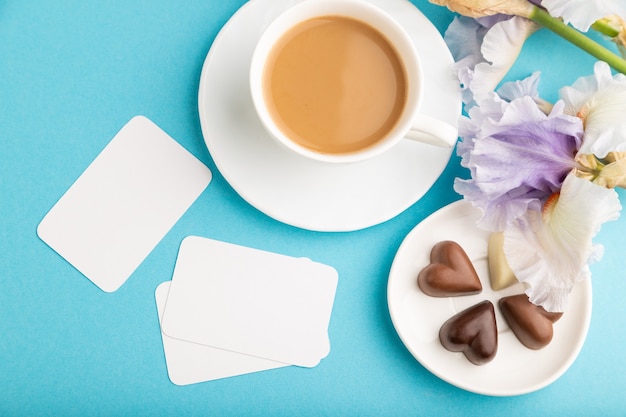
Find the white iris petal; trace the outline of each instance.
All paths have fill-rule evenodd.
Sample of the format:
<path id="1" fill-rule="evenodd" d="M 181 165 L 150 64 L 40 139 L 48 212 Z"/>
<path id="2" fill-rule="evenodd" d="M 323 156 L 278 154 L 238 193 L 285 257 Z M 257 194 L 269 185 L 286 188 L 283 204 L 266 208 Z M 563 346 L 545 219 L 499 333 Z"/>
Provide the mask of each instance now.
<path id="1" fill-rule="evenodd" d="M 609 67 L 605 62 L 600 61 L 595 64 L 594 75 L 579 78 L 571 87 L 563 87 L 559 92 L 566 105 L 565 112 L 571 115 L 576 115 L 582 118 L 585 126 L 585 133 L 582 146 L 579 151 L 580 154 L 593 154 L 601 158 L 605 158 L 608 152 L 626 151 L 626 76 L 619 74 L 613 76 Z"/>
<path id="2" fill-rule="evenodd" d="M 532 302 L 543 307 L 549 311 L 564 311 L 567 304 L 567 298 L 574 284 L 579 280 L 590 277 L 588 264 L 601 258 L 601 247 L 593 244 L 592 239 L 598 232 L 604 222 L 617 219 L 621 208 L 618 196 L 615 190 L 598 186 L 570 173 L 565 180 L 557 201 L 543 213 L 529 209 L 525 217 L 504 231 L 504 251 L 511 267 L 518 279 L 528 285 L 527 294 Z"/>
<path id="3" fill-rule="evenodd" d="M 484 99 L 487 93 L 493 91 L 514 64 L 527 38 L 539 27 L 530 20 L 516 16 L 512 18 L 496 23 L 485 35 L 481 48 L 481 52 L 485 62 L 478 63 L 474 68 L 474 75 L 470 88 L 474 95 L 475 100 L 479 102 Z"/>
<path id="4" fill-rule="evenodd" d="M 593 23 L 597 20 L 613 14 L 622 15 L 626 14 L 626 6 L 623 0 L 543 0 L 541 5 L 546 8 L 551 15 L 557 17 L 561 17 L 566 23 L 570 23 L 576 28 L 582 31 L 586 32 Z"/>

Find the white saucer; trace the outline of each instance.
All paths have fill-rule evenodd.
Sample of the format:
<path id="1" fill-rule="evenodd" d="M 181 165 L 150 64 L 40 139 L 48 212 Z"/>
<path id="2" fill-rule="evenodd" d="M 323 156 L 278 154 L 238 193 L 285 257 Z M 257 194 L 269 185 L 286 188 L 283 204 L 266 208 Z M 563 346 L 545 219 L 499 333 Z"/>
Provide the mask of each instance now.
<path id="1" fill-rule="evenodd" d="M 469 202 L 457 201 L 437 211 L 415 227 L 404 240 L 397 253 L 391 269 L 388 285 L 388 301 L 390 314 L 395 328 L 406 347 L 423 366 L 442 379 L 465 390 L 487 395 L 506 396 L 528 393 L 542 388 L 553 382 L 563 374 L 575 360 L 585 340 L 590 322 L 592 301 L 590 279 L 577 283 L 570 296 L 568 309 L 554 325 L 554 335 L 550 344 L 539 350 L 530 350 L 519 342 L 500 314 L 497 302 L 502 297 L 523 292 L 522 283 L 494 293 L 490 286 L 487 261 L 487 241 L 489 233 L 476 227 L 475 223 L 481 214 Z M 495 305 L 498 330 L 498 351 L 493 361 L 481 366 L 472 365 L 461 353 L 452 353 L 441 346 L 438 336 L 439 330 L 444 322 L 458 312 L 483 300 L 489 300 Z M 429 262 L 430 249 L 441 240 L 454 240 L 462 246 L 472 261 L 481 280 L 483 290 L 480 294 L 453 298 L 436 298 L 425 295 L 417 285 L 417 275 Z"/>
<path id="2" fill-rule="evenodd" d="M 255 113 L 249 92 L 248 71 L 256 41 L 268 23 L 296 0 L 251 0 L 238 10 L 218 34 L 206 58 L 202 71 L 199 90 L 199 113 L 203 136 L 209 151 L 218 169 L 231 186 L 250 204 L 276 220 L 301 228 L 319 231 L 350 231 L 365 228 L 391 219 L 419 200 L 438 178 L 449 160 L 452 150 L 405 141 L 383 155 L 365 162 L 339 166 L 314 162 L 283 149 L 265 131 Z M 424 64 L 425 85 L 423 112 L 456 126 L 462 108 L 458 85 L 450 70 L 452 58 L 441 36 L 429 20 L 407 0 L 372 0 L 399 21 L 417 42 L 416 46 Z"/>

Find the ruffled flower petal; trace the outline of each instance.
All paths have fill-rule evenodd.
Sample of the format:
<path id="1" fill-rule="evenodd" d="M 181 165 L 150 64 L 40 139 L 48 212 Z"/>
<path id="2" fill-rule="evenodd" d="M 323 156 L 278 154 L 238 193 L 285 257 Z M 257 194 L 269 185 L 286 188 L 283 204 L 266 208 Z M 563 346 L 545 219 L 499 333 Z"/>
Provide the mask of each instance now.
<path id="1" fill-rule="evenodd" d="M 488 29 L 480 24 L 477 20 L 462 16 L 457 16 L 448 27 L 444 35 L 444 39 L 447 45 L 450 50 L 455 62 L 451 69 L 457 74 L 462 94 L 462 101 L 467 105 L 473 104 L 473 96 L 470 88 L 474 75 L 474 67 L 483 60 L 482 54 L 480 49 L 484 36 Z"/>
<path id="2" fill-rule="evenodd" d="M 491 231 L 501 231 L 529 210 L 539 210 L 547 198 L 559 189 L 566 175 L 575 165 L 573 157 L 581 141 L 582 127 L 580 119 L 563 114 L 562 102 L 557 103 L 549 114 L 544 114 L 531 97 L 525 96 L 507 103 L 493 92 L 488 99 L 482 101 L 479 106 L 470 109 L 468 118 L 462 118 L 459 124 L 459 132 L 462 139 L 457 150 L 461 158 L 461 164 L 471 171 L 471 179 L 455 179 L 454 188 L 475 206 L 484 212 L 478 226 Z"/>
<path id="3" fill-rule="evenodd" d="M 585 133 L 582 146 L 578 152 L 582 154 L 593 154 L 603 159 L 610 152 L 626 151 L 626 76 L 622 74 L 612 76 L 610 68 L 605 62 L 600 61 L 595 64 L 594 75 L 579 78 L 571 87 L 565 87 L 560 90 L 560 95 L 566 104 L 566 113 L 580 117 L 583 121 L 585 128 Z"/>
<path id="4" fill-rule="evenodd" d="M 493 91 L 512 67 L 520 53 L 527 38 L 539 28 L 535 23 L 522 17 L 515 17 L 497 23 L 485 34 L 481 48 L 484 62 L 478 63 L 474 69 L 474 78 L 470 86 L 476 101 L 483 99 L 487 92 Z"/>
<path id="5" fill-rule="evenodd" d="M 626 5 L 623 0 L 543 0 L 541 5 L 546 8 L 551 15 L 557 17 L 561 17 L 567 23 L 582 31 L 586 32 L 595 21 L 613 14 L 622 15 L 626 14 Z"/>
<path id="6" fill-rule="evenodd" d="M 455 60 L 453 68 L 457 73 L 463 93 L 463 101 L 468 107 L 485 98 L 488 93 L 494 90 L 515 62 L 522 48 L 525 41 L 539 26 L 526 18 L 497 15 L 486 18 L 482 18 L 477 20 L 462 16 L 455 18 L 445 33 L 444 38 Z"/>
<path id="7" fill-rule="evenodd" d="M 508 82 L 502 85 L 497 91 L 498 95 L 503 99 L 509 102 L 522 97 L 527 96 L 531 97 L 536 101 L 539 97 L 538 89 L 540 78 L 540 72 L 535 72 L 530 76 L 522 80 Z"/>
<path id="8" fill-rule="evenodd" d="M 483 59 L 480 50 L 481 44 L 488 27 L 481 25 L 477 20 L 463 16 L 457 16 L 452 21 L 444 33 L 444 39 L 456 63 L 465 58 L 469 57 L 470 59 L 466 61 L 468 67 L 472 67 Z"/>
<path id="9" fill-rule="evenodd" d="M 538 106 L 545 114 L 549 114 L 552 110 L 553 104 L 546 101 L 539 96 L 538 88 L 540 77 L 540 72 L 535 72 L 530 76 L 522 80 L 513 81 L 505 83 L 497 90 L 497 93 L 500 97 L 509 102 L 522 97 L 527 96 L 531 98 L 536 102 Z"/>
<path id="10" fill-rule="evenodd" d="M 559 195 L 547 204 L 543 211 L 530 210 L 504 231 L 504 251 L 510 266 L 518 280 L 528 285 L 527 294 L 532 302 L 543 307 L 548 311 L 561 312 L 566 309 L 568 296 L 574 284 L 579 280 L 590 277 L 588 264 L 601 258 L 603 248 L 592 243 L 592 239 L 598 232 L 603 223 L 618 218 L 621 207 L 617 193 L 613 190 L 598 186 L 574 175 L 567 175 Z"/>

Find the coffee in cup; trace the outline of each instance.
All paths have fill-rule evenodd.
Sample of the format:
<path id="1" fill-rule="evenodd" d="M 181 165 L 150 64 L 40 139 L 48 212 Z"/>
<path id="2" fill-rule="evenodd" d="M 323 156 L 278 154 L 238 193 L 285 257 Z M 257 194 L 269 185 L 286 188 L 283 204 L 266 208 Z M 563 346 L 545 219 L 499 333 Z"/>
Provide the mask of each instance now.
<path id="1" fill-rule="evenodd" d="M 290 8 L 270 24 L 261 37 L 253 55 L 250 77 L 252 97 L 261 120 L 267 129 L 279 142 L 298 153 L 314 159 L 330 162 L 348 162 L 370 158 L 388 149 L 404 137 L 411 136 L 415 139 L 451 147 L 457 140 L 456 128 L 418 113 L 422 95 L 422 73 L 417 54 L 411 40 L 398 23 L 372 4 L 359 0 L 306 0 Z"/>

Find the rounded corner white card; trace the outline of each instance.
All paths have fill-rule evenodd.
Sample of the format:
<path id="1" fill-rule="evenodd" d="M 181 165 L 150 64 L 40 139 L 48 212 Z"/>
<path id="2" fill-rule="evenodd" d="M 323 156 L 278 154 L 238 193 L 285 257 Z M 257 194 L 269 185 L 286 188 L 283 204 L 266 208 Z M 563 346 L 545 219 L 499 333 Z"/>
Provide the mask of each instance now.
<path id="1" fill-rule="evenodd" d="M 123 284 L 209 184 L 212 176 L 209 169 L 149 119 L 143 116 L 135 116 L 123 127 L 45 216 L 37 227 L 37 234 L 43 241 L 96 285 L 106 292 L 113 292 Z"/>

